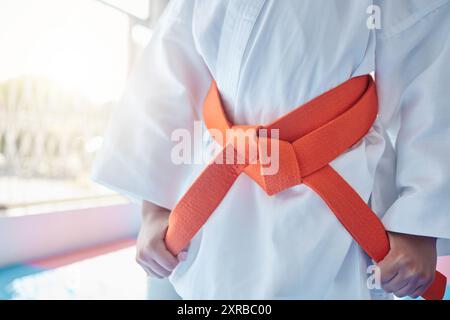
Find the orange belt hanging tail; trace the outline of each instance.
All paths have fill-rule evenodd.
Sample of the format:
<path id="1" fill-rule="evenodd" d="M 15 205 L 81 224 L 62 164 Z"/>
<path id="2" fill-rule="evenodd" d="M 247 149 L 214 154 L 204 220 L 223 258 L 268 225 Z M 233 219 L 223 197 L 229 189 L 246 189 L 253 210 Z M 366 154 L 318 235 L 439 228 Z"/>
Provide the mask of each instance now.
<path id="1" fill-rule="evenodd" d="M 226 140 L 217 142 L 225 144 L 220 154 L 208 165 L 183 196 L 170 214 L 166 240 L 167 247 L 175 255 L 184 249 L 218 206 L 241 173 L 245 173 L 263 188 L 269 196 L 296 185 L 304 183 L 319 195 L 358 244 L 374 261 L 379 262 L 388 254 L 390 248 L 386 230 L 377 216 L 357 193 L 329 164 L 333 160 L 363 138 L 372 126 L 378 112 L 378 104 L 375 84 L 370 75 L 353 78 L 297 108 L 267 126 L 234 126 L 226 117 L 215 81 L 213 81 L 204 103 L 203 116 L 208 130 L 219 130 L 225 138 L 226 131 L 252 127 L 258 132 L 262 129 L 278 129 L 279 135 L 277 142 L 279 146 L 279 171 L 273 175 L 262 175 L 260 170 L 264 167 L 259 158 L 252 162 L 247 158 L 241 163 L 229 163 L 225 160 L 230 151 L 236 155 L 234 143 L 226 144 Z M 425 299 L 442 299 L 445 292 L 446 278 L 436 270 L 435 280 L 423 295 Z M 270 144 L 271 136 L 264 137 L 260 136 L 256 139 L 267 139 L 265 146 Z"/>

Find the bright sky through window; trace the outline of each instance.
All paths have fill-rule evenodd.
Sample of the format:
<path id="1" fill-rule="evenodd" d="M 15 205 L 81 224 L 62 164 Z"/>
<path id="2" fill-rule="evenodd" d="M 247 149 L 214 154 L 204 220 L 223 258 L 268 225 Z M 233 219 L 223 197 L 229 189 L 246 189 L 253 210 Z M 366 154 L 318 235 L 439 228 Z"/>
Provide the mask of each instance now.
<path id="1" fill-rule="evenodd" d="M 83 95 L 96 104 L 118 99 L 122 92 L 126 78 L 128 63 L 128 20 L 127 16 L 112 8 L 94 0 L 1 0 L 0 5 L 0 82 L 24 75 L 42 76 L 54 81 L 64 88 Z"/>
<path id="2" fill-rule="evenodd" d="M 101 0 L 114 6 L 126 12 L 139 18 L 144 20 L 148 18 L 149 8 L 149 1 L 147 0 Z"/>

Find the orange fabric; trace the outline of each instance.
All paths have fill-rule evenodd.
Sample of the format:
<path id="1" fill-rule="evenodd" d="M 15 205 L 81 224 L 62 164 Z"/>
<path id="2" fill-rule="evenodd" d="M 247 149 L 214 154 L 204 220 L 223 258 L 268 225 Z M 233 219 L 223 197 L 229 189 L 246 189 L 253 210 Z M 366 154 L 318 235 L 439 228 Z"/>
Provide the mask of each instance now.
<path id="1" fill-rule="evenodd" d="M 363 138 L 368 132 L 376 118 L 378 111 L 378 105 L 375 85 L 370 75 L 353 78 L 314 99 L 266 126 L 235 126 L 227 119 L 216 84 L 213 82 L 204 103 L 203 118 L 209 131 L 218 130 L 225 138 L 230 130 L 238 136 L 241 129 L 251 128 L 255 130 L 255 141 L 270 144 L 272 137 L 259 135 L 262 130 L 278 129 L 279 135 L 276 139 L 279 144 L 279 171 L 273 175 L 260 174 L 266 169 L 261 155 L 239 154 L 235 147 L 234 140 L 220 139 L 223 149 L 214 161 L 208 165 L 176 205 L 169 218 L 169 225 L 166 236 L 167 247 L 173 254 L 177 254 L 187 246 L 193 237 L 219 205 L 239 175 L 245 173 L 262 187 L 269 196 L 296 185 L 304 183 L 319 195 L 354 239 L 371 258 L 378 262 L 382 260 L 390 250 L 388 237 L 381 221 L 358 194 L 329 164 L 333 160 Z M 423 297 L 427 299 L 442 299 L 445 291 L 446 278 L 437 271 L 435 280 Z M 227 154 L 244 161 L 226 164 Z"/>

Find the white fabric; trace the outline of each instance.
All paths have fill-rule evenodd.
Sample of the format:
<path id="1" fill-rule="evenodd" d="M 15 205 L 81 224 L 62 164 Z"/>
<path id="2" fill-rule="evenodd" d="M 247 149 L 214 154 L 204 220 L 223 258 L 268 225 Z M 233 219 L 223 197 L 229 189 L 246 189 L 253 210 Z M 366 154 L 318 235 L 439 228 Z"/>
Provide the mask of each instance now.
<path id="1" fill-rule="evenodd" d="M 358 144 L 331 164 L 379 214 L 388 230 L 450 239 L 450 90 L 450 2 L 446 0 L 414 0 L 374 1 L 381 9 L 381 30 L 367 28 L 369 0 L 248 0 L 244 1 L 172 0 L 156 28 L 152 40 L 132 74 L 123 102 L 114 114 L 94 170 L 94 179 L 132 197 L 172 208 L 205 165 L 176 165 L 170 160 L 171 149 L 179 142 L 171 140 L 171 133 L 178 128 L 193 130 L 193 121 L 200 119 L 202 103 L 212 79 L 216 80 L 230 118 L 236 124 L 268 123 L 296 107 L 354 76 L 375 72 L 380 100 L 380 116 L 368 135 Z M 188 259 L 177 267 L 170 279 L 182 298 L 275 298 L 364 299 L 385 297 L 382 293 L 366 288 L 366 268 L 370 262 L 319 197 L 304 185 L 297 186 L 271 197 L 249 178 L 242 174 L 220 206 L 190 244 Z M 212 143 L 207 138 L 199 143 Z"/>

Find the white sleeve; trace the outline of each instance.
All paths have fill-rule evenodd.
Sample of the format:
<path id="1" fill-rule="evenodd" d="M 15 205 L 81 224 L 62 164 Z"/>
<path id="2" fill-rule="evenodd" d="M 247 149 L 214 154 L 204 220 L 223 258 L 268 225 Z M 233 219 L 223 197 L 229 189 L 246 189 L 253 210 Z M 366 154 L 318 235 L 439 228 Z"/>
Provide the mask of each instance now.
<path id="1" fill-rule="evenodd" d="M 172 132 L 176 129 L 186 129 L 192 132 L 195 119 L 200 119 L 202 103 L 211 82 L 211 76 L 202 58 L 197 52 L 192 33 L 193 1 L 171 1 L 156 26 L 151 40 L 131 75 L 121 103 L 114 111 L 105 135 L 103 145 L 96 158 L 92 173 L 93 180 L 122 193 L 137 199 L 150 201 L 164 207 L 171 209 L 183 192 L 192 175 L 192 166 L 175 164 L 171 161 L 171 151 L 176 142 L 171 139 Z"/>
<path id="2" fill-rule="evenodd" d="M 400 0 L 398 1 L 380 1 L 382 18 L 382 29 L 377 32 L 376 61 L 376 74 L 382 120 L 394 142 L 396 154 L 396 174 L 395 178 L 399 196 L 383 217 L 383 222 L 387 230 L 403 233 L 435 237 L 443 240 L 450 239 L 450 18 L 450 1 L 446 0 L 419 1 L 415 0 Z"/>

